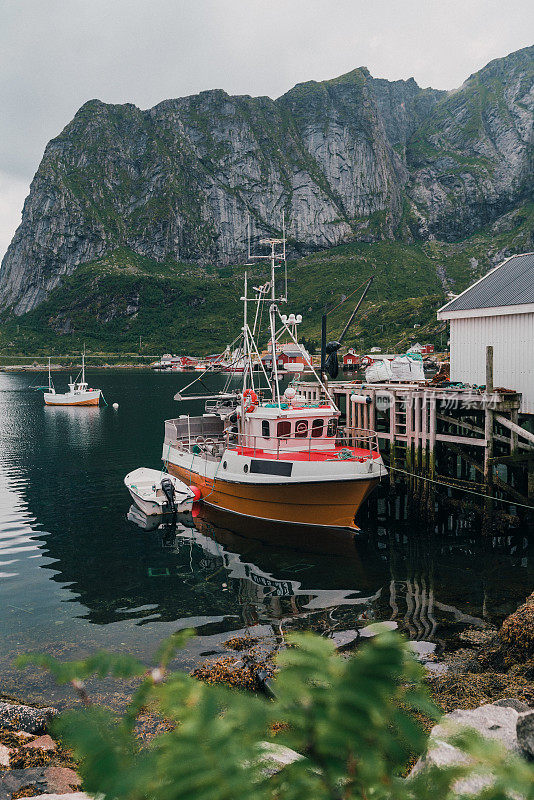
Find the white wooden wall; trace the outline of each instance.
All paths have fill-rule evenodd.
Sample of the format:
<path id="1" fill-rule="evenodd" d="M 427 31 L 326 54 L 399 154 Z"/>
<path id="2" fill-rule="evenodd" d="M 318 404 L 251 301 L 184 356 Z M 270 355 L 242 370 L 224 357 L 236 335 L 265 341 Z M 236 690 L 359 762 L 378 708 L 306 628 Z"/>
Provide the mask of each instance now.
<path id="1" fill-rule="evenodd" d="M 508 388 L 523 393 L 521 411 L 534 414 L 534 313 L 450 319 L 451 380 L 481 385 L 485 384 L 486 345 L 492 345 L 494 349 L 494 387 Z"/>

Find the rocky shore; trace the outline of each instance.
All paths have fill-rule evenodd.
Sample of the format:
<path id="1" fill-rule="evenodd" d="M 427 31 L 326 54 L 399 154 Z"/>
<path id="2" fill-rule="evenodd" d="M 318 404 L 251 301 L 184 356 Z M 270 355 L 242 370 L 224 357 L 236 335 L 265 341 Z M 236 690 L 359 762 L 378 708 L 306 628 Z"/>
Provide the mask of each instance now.
<path id="1" fill-rule="evenodd" d="M 71 753 L 49 735 L 48 730 L 51 719 L 59 712 L 53 708 L 40 709 L 6 702 L 0 702 L 0 800 L 16 800 L 23 797 L 39 797 L 45 795 L 51 798 L 56 795 L 73 794 L 73 800 L 82 800 L 79 791 L 81 780 L 76 771 Z"/>
<path id="2" fill-rule="evenodd" d="M 428 668 L 427 684 L 433 699 L 445 713 L 438 726 L 427 725 L 430 735 L 429 750 L 417 761 L 410 774 L 414 775 L 428 767 L 465 763 L 465 757 L 460 751 L 443 741 L 444 734 L 454 724 L 473 728 L 486 738 L 499 741 L 508 751 L 530 761 L 534 760 L 534 592 L 517 611 L 506 618 L 498 631 L 465 630 L 460 636 L 463 646 L 450 654 L 441 662 L 443 669 L 436 671 L 433 662 L 423 648 L 414 647 L 415 654 Z M 49 724 L 58 711 L 53 708 L 37 708 L 0 701 L 0 800 L 16 800 L 23 797 L 45 797 L 52 800 L 58 795 L 70 794 L 69 800 L 86 800 L 71 753 L 50 736 Z M 224 642 L 225 654 L 205 661 L 191 673 L 201 680 L 270 694 L 275 667 L 273 658 L 277 647 L 245 634 Z M 363 638 L 373 635 L 371 628 L 338 634 L 336 644 L 339 650 L 348 652 Z M 146 741 L 161 732 L 161 722 L 148 716 L 140 720 L 139 739 Z M 457 787 L 458 793 L 472 794 L 487 785 L 491 777 L 478 774 Z"/>

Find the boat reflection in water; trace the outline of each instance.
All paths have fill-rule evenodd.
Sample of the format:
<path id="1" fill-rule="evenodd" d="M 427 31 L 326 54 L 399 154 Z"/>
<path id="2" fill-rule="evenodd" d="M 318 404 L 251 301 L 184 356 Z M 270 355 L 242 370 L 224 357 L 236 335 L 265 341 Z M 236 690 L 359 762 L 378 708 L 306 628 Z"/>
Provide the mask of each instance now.
<path id="1" fill-rule="evenodd" d="M 431 652 L 440 652 L 445 646 L 447 636 L 453 636 L 467 626 L 486 627 L 487 620 L 470 611 L 470 600 L 453 604 L 445 587 L 446 579 L 421 569 L 421 554 L 416 555 L 417 570 L 413 572 L 403 564 L 396 576 L 389 558 L 372 542 L 346 534 L 335 539 L 318 529 L 316 538 L 311 538 L 315 553 L 323 545 L 324 557 L 320 559 L 301 550 L 302 531 L 298 526 L 291 533 L 286 526 L 264 530 L 266 523 L 254 528 L 254 535 L 268 544 L 250 540 L 250 523 L 245 537 L 225 526 L 236 518 L 204 507 L 194 508 L 194 516 L 147 518 L 133 506 L 127 517 L 144 529 L 158 534 L 162 549 L 179 557 L 183 570 L 185 550 L 190 554 L 190 571 L 196 585 L 214 583 L 237 599 L 240 620 L 233 620 L 233 629 L 267 626 L 278 642 L 285 632 L 301 629 L 314 630 L 343 644 L 366 636 L 366 627 L 373 621 L 387 621 L 417 643 L 413 647 L 424 658 Z M 306 532 L 306 546 L 310 547 L 310 528 Z M 168 572 L 171 578 L 172 567 L 169 561 Z M 273 547 L 273 534 L 278 540 Z"/>
<path id="2" fill-rule="evenodd" d="M 288 548 L 285 563 L 277 561 L 281 574 L 273 574 L 263 563 L 272 563 L 272 531 L 264 530 L 266 523 L 254 533 L 268 535 L 269 545 L 263 545 L 258 541 L 252 542 L 222 525 L 229 519 L 235 522 L 235 515 L 225 515 L 202 506 L 194 509 L 194 515 L 171 515 L 146 517 L 134 504 L 128 512 L 128 519 L 144 530 L 157 532 L 162 548 L 169 553 L 182 556 L 180 562 L 183 568 L 185 552 L 189 552 L 191 573 L 199 583 L 212 581 L 233 597 L 239 611 L 239 621 L 233 620 L 233 629 L 268 626 L 277 641 L 287 631 L 301 627 L 312 628 L 327 633 L 354 625 L 354 619 L 368 620 L 373 617 L 372 608 L 381 595 L 380 582 L 369 580 L 370 571 L 365 572 L 352 536 L 346 534 L 343 544 L 343 555 L 350 556 L 339 579 L 322 578 L 315 564 L 306 562 L 306 553 L 297 554 L 291 549 L 301 545 L 302 527 L 295 526 L 294 534 L 284 526 L 276 544 Z M 308 587 L 295 573 L 304 575 L 308 585 L 313 571 L 319 584 L 318 588 Z M 172 578 L 173 571 L 170 563 L 162 572 Z M 252 551 L 254 562 L 246 555 Z M 309 527 L 306 532 L 307 542 L 310 537 Z M 324 541 L 324 530 L 318 529 Z"/>

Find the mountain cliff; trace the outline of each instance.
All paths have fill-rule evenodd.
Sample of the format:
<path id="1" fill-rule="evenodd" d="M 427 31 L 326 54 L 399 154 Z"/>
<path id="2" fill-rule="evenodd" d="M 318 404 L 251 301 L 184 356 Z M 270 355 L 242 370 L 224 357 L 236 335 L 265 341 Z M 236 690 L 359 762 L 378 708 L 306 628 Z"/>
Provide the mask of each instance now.
<path id="1" fill-rule="evenodd" d="M 453 93 L 420 88 L 413 80 L 392 82 L 373 78 L 364 67 L 332 80 L 300 84 L 277 100 L 245 96 L 233 97 L 220 90 L 163 102 L 145 112 L 130 104 L 110 106 L 95 99 L 85 104 L 58 137 L 49 142 L 25 203 L 21 222 L 0 268 L 0 305 L 20 316 L 39 305 L 60 282 L 82 264 L 106 257 L 120 248 L 162 264 L 225 265 L 245 255 L 247 218 L 253 239 L 279 231 L 283 211 L 293 254 L 302 254 L 350 242 L 459 240 L 512 211 L 533 193 L 534 46 L 490 63 Z"/>

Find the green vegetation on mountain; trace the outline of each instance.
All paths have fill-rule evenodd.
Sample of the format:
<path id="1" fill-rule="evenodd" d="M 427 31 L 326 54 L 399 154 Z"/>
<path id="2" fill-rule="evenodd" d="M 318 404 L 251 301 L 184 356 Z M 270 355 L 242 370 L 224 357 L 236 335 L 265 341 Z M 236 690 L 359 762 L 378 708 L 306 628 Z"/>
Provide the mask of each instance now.
<path id="1" fill-rule="evenodd" d="M 18 318 L 6 317 L 0 329 L 0 356 L 22 353 L 36 355 L 73 353 L 85 342 L 89 352 L 156 353 L 167 351 L 204 354 L 221 350 L 240 333 L 244 266 L 199 266 L 168 260 L 160 263 L 122 248 L 105 257 L 81 266 L 52 291 L 48 299 L 32 311 Z M 434 240 L 409 244 L 386 241 L 340 245 L 288 263 L 289 310 L 303 314 L 300 335 L 318 342 L 322 309 L 335 307 L 374 274 L 376 278 L 345 343 L 365 352 L 375 345 L 390 350 L 402 350 L 418 339 L 434 343 L 437 347 L 447 345 L 445 324 L 436 322 L 436 309 L 446 301 L 447 292 L 457 293 L 509 254 L 533 249 L 534 203 L 527 204 L 497 221 L 494 225 L 462 241 L 451 243 Z M 337 338 L 359 295 L 358 291 L 329 316 L 329 337 Z M 248 271 L 253 282 L 268 279 L 264 261 Z"/>

